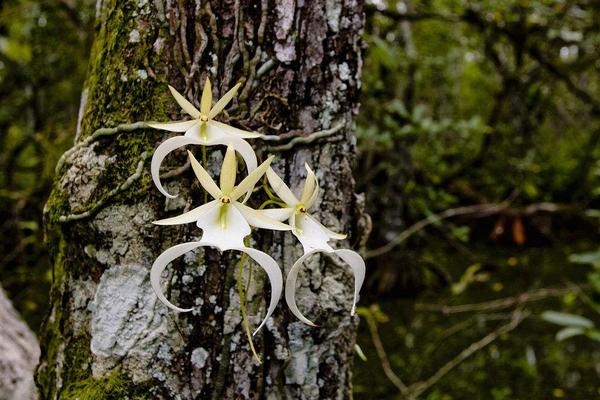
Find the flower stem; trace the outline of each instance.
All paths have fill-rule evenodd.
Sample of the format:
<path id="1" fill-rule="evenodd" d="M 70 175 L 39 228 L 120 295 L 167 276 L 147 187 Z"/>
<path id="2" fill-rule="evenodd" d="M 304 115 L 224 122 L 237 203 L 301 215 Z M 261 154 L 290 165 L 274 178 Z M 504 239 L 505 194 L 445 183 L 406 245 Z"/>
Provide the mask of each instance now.
<path id="1" fill-rule="evenodd" d="M 240 258 L 237 281 L 237 287 L 238 293 L 240 300 L 240 308 L 242 316 L 243 326 L 249 342 L 250 347 L 254 357 L 260 366 L 262 362 L 255 349 L 251 332 L 249 327 L 249 323 L 247 314 L 246 295 L 249 288 L 244 288 L 243 275 L 244 269 L 246 262 L 247 255 L 243 252 Z M 250 276 L 248 276 L 248 281 L 250 280 Z"/>

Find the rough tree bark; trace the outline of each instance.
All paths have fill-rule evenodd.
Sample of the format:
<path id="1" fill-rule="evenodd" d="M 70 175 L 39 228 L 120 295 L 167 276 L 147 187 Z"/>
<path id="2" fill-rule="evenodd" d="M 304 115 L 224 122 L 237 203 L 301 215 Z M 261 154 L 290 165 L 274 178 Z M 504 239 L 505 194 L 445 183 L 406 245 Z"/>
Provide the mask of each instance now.
<path id="1" fill-rule="evenodd" d="M 0 286 L 0 400 L 10 400 L 14 399 L 25 400 L 37 399 L 33 376 L 34 371 L 39 359 L 40 349 L 36 338 L 27 325 L 20 317 Z"/>
<path id="2" fill-rule="evenodd" d="M 343 128 L 323 139 L 282 150 L 254 141 L 260 160 L 276 152 L 274 167 L 293 187 L 304 180 L 304 162 L 312 164 L 323 187 L 316 213 L 326 225 L 350 234 L 344 245 L 355 247 L 363 235 L 361 198 L 355 195 L 351 169 L 355 148 L 351 122 L 358 108 L 357 93 L 360 86 L 362 7 L 360 0 L 227 0 L 127 0 L 98 0 L 96 34 L 76 138 L 77 147 L 59 167 L 56 182 L 46 208 L 46 231 L 54 266 L 51 308 L 42 335 L 42 360 L 36 375 L 42 398 L 165 398 L 196 399 L 249 398 L 339 399 L 351 397 L 351 370 L 357 318 L 349 317 L 353 280 L 349 270 L 324 259 L 312 261 L 303 274 L 298 301 L 305 313 L 323 324 L 318 330 L 296 321 L 282 302 L 264 330 L 254 338 L 264 364 L 258 365 L 253 359 L 241 324 L 240 301 L 235 288 L 237 255 L 207 250 L 188 254 L 170 267 L 168 296 L 182 306 L 196 305 L 193 313 L 176 315 L 158 301 L 149 284 L 149 270 L 155 258 L 165 249 L 177 243 L 198 239 L 202 233 L 192 224 L 182 227 L 156 227 L 150 222 L 201 205 L 204 196 L 189 169 L 179 169 L 187 160 L 183 150 L 169 157 L 163 167 L 169 191 L 180 193 L 176 200 L 166 200 L 152 185 L 147 157 L 166 136 L 162 131 L 131 129 L 85 142 L 97 129 L 135 121 L 181 119 L 180 110 L 167 91 L 167 82 L 198 102 L 203 80 L 209 76 L 218 97 L 240 80 L 244 84 L 227 113 L 230 124 L 289 139 L 343 124 Z M 268 233 L 253 231 L 254 246 L 274 256 L 286 272 L 302 250 L 290 233 Z M 270 290 L 263 274 L 254 272 L 249 291 L 249 312 L 254 327 L 263 317 Z M 208 168 L 216 173 L 224 148 L 208 148 Z M 251 203 L 258 206 L 262 192 L 251 197 Z"/>

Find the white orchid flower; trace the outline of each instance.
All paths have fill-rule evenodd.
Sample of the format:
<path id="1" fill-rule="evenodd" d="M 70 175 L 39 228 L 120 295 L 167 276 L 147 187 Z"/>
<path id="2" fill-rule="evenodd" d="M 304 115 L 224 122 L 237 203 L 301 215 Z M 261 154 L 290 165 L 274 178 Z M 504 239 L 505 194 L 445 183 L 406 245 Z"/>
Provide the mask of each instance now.
<path id="1" fill-rule="evenodd" d="M 168 198 L 177 197 L 168 193 L 161 184 L 159 176 L 160 165 L 165 157 L 171 152 L 185 145 L 194 144 L 207 146 L 216 145 L 230 145 L 239 152 L 245 162 L 249 173 L 257 167 L 257 161 L 254 149 L 244 140 L 263 136 L 258 133 L 245 131 L 225 124 L 214 119 L 227 105 L 236 94 L 240 86 L 239 82 L 212 106 L 212 92 L 210 80 L 207 79 L 202 93 L 200 110 L 196 109 L 193 104 L 186 99 L 172 87 L 168 87 L 177 102 L 186 113 L 194 119 L 164 123 L 149 123 L 149 127 L 175 132 L 185 132 L 184 136 L 178 136 L 165 140 L 156 150 L 151 161 L 151 172 L 153 180 L 159 191 Z"/>
<path id="2" fill-rule="evenodd" d="M 298 199 L 290 189 L 276 173 L 269 167 L 266 173 L 270 185 L 276 193 L 287 206 L 281 209 L 266 210 L 262 211 L 267 215 L 279 220 L 288 219 L 293 233 L 301 243 L 305 253 L 315 250 L 330 251 L 334 251 L 328 243 L 331 240 L 345 239 L 347 235 L 334 232 L 324 226 L 307 212 L 314 205 L 319 193 L 319 187 L 318 182 L 314 173 L 309 166 L 305 164 L 307 175 L 300 199 Z"/>
<path id="3" fill-rule="evenodd" d="M 323 225 L 307 212 L 314 205 L 319 193 L 319 186 L 315 174 L 306 163 L 307 176 L 299 200 L 290 189 L 276 173 L 269 167 L 266 173 L 271 187 L 286 205 L 285 208 L 266 210 L 260 210 L 264 215 L 279 220 L 289 219 L 289 223 L 292 228 L 292 232 L 302 244 L 305 254 L 297 260 L 289 271 L 286 281 L 285 294 L 286 301 L 292 313 L 301 321 L 312 326 L 318 326 L 303 315 L 298 308 L 296 302 L 296 283 L 299 270 L 305 261 L 314 254 L 321 252 L 336 255 L 350 266 L 355 278 L 354 293 L 351 315 L 354 315 L 358 296 L 364 280 L 366 269 L 365 262 L 359 254 L 351 250 L 345 249 L 334 249 L 327 243 L 331 240 L 345 239 L 346 235 L 334 232 Z"/>
<path id="4" fill-rule="evenodd" d="M 230 250 L 245 252 L 263 268 L 269 277 L 272 289 L 270 305 L 265 318 L 257 330 L 261 328 L 272 313 L 280 297 L 283 285 L 283 278 L 277 263 L 268 255 L 258 250 L 244 246 L 244 238 L 251 233 L 250 226 L 266 229 L 277 230 L 291 230 L 290 226 L 271 218 L 239 202 L 239 198 L 253 189 L 257 181 L 262 177 L 272 161 L 272 156 L 255 169 L 237 185 L 235 185 L 237 164 L 235 150 L 229 145 L 222 166 L 219 187 L 189 151 L 188 152 L 193 169 L 203 188 L 215 199 L 179 216 L 154 222 L 158 225 L 175 225 L 196 222 L 198 227 L 203 230 L 202 239 L 198 242 L 185 243 L 171 247 L 161 254 L 153 264 L 151 272 L 151 283 L 159 299 L 166 305 L 176 311 L 184 312 L 192 310 L 177 307 L 167 300 L 163 294 L 160 284 L 160 277 L 168 263 L 187 252 L 199 247 L 208 246 L 217 248 L 221 251 Z"/>

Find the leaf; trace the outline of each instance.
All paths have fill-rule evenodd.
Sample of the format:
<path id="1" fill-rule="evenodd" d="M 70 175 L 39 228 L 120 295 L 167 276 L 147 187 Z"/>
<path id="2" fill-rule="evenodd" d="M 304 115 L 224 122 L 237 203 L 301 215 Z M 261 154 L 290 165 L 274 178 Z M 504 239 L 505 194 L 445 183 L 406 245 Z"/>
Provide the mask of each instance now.
<path id="1" fill-rule="evenodd" d="M 463 293 L 467 288 L 470 283 L 477 281 L 477 275 L 481 268 L 481 263 L 477 263 L 472 265 L 467 268 L 458 282 L 452 284 L 451 288 L 452 294 L 457 295 Z"/>
<path id="2" fill-rule="evenodd" d="M 368 360 L 366 356 L 359 345 L 356 342 L 355 347 L 355 351 L 358 356 L 363 362 L 367 362 Z"/>
<path id="3" fill-rule="evenodd" d="M 596 266 L 600 266 L 600 250 L 597 251 L 573 254 L 569 256 L 569 261 L 573 263 L 582 264 L 590 264 Z"/>
<path id="4" fill-rule="evenodd" d="M 518 246 L 522 246 L 525 243 L 526 239 L 524 226 L 521 218 L 517 217 L 513 222 L 512 227 L 512 235 L 514 243 L 518 245 Z"/>
<path id="5" fill-rule="evenodd" d="M 553 311 L 545 311 L 541 316 L 543 320 L 559 325 L 572 327 L 593 328 L 594 326 L 592 321 L 584 317 L 578 315 L 572 314 Z"/>
<path id="6" fill-rule="evenodd" d="M 600 342 L 600 330 L 596 329 L 592 329 L 585 332 L 585 333 L 587 337 L 595 341 Z"/>
<path id="7" fill-rule="evenodd" d="M 588 275 L 588 280 L 590 283 L 592 287 L 595 292 L 600 293 L 600 271 L 595 271 L 589 274 Z"/>
<path id="8" fill-rule="evenodd" d="M 583 334 L 585 332 L 583 328 L 577 327 L 567 327 L 562 329 L 557 332 L 555 337 L 557 341 L 562 341 L 575 336 Z"/>

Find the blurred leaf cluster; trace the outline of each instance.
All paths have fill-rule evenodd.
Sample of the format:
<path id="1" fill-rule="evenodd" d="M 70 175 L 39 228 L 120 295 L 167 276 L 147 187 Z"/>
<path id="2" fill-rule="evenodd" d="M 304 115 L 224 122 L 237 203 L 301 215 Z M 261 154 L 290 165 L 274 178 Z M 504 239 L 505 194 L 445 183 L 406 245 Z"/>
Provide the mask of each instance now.
<path id="1" fill-rule="evenodd" d="M 597 143 L 600 138 L 600 81 L 598 72 L 600 55 L 600 9 L 594 1 L 539 0 L 481 1 L 456 0 L 450 1 L 421 0 L 415 1 L 377 0 L 367 4 L 367 41 L 369 46 L 363 72 L 362 110 L 358 120 L 360 162 L 359 187 L 366 191 L 368 209 L 378 228 L 371 237 L 371 247 L 379 247 L 410 224 L 437 212 L 462 205 L 496 203 L 509 199 L 515 208 L 541 202 L 568 204 L 580 209 L 593 208 L 598 204 L 600 182 Z M 524 227 L 545 235 L 544 229 L 525 219 Z M 392 256 L 382 263 L 396 261 Z"/>
<path id="2" fill-rule="evenodd" d="M 33 327 L 37 327 L 45 312 L 51 272 L 43 243 L 42 210 L 50 188 L 57 159 L 72 142 L 76 126 L 77 109 L 87 63 L 93 19 L 93 2 L 89 0 L 49 0 L 41 2 L 33 0 L 7 0 L 0 3 L 0 120 L 0 237 L 0 280 L 19 310 Z"/>
<path id="3" fill-rule="evenodd" d="M 570 262 L 593 263 L 592 254 L 579 254 L 598 245 L 600 208 L 600 3 L 590 0 L 448 0 L 372 0 L 367 2 L 367 51 L 364 65 L 361 107 L 357 125 L 359 160 L 356 177 L 375 227 L 368 242 L 369 271 L 367 296 L 379 317 L 368 319 L 363 308 L 360 343 L 368 361 L 357 361 L 355 398 L 406 398 L 389 370 L 413 387 L 426 383 L 462 352 L 472 347 L 520 311 L 531 315 L 514 332 L 503 334 L 454 366 L 420 398 L 435 399 L 596 398 L 600 392 L 595 370 L 600 354 L 594 346 L 598 327 L 598 275 Z M 385 361 L 378 350 L 369 321 L 379 323 Z"/>

